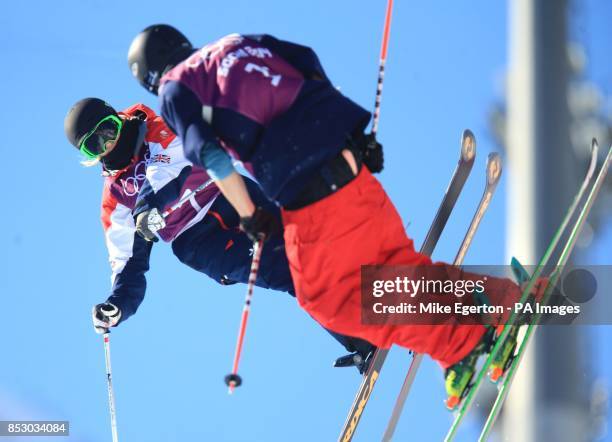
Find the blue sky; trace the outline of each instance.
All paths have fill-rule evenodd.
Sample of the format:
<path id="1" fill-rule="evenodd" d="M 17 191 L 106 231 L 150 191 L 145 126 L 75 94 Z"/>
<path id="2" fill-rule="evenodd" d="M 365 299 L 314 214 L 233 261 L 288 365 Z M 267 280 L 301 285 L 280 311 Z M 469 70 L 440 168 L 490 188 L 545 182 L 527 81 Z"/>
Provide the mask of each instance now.
<path id="1" fill-rule="evenodd" d="M 331 78 L 344 93 L 369 109 L 373 104 L 385 2 L 323 1 L 143 2 L 63 1 L 49 2 L 9 2 L 0 18 L 0 53 L 4 59 L 1 149 L 5 165 L 0 176 L 5 210 L 1 218 L 0 291 L 4 305 L 0 331 L 0 419 L 70 420 L 73 441 L 110 441 L 102 339 L 92 331 L 90 306 L 107 299 L 110 273 L 98 214 L 102 181 L 97 171 L 80 167 L 78 154 L 64 138 L 63 119 L 72 103 L 86 96 L 101 96 L 119 110 L 139 101 L 156 108 L 156 100 L 133 81 L 126 63 L 127 47 L 137 32 L 151 24 L 163 21 L 179 28 L 198 46 L 230 33 L 268 33 L 315 48 Z M 256 289 L 241 367 L 245 385 L 230 398 L 221 379 L 230 369 L 245 286 L 221 287 L 177 262 L 167 244 L 154 246 L 146 298 L 138 313 L 112 334 L 112 353 L 120 440 L 155 442 L 197 440 L 234 441 L 335 440 L 360 380 L 356 371 L 331 369 L 331 362 L 344 351 L 285 294 Z M 468 2 L 396 1 L 392 26 L 379 133 L 388 160 L 381 179 L 418 245 L 422 242 L 457 161 L 460 133 L 470 127 L 478 138 L 478 161 L 434 256 L 437 260 L 452 260 L 483 190 L 485 157 L 497 147 L 487 124 L 488 112 L 500 98 L 507 59 L 507 4 L 478 0 Z M 442 372 L 429 360 L 422 367 L 398 430 L 397 439 L 439 440 L 451 418 L 443 407 Z M 593 0 L 580 2 L 572 34 L 584 44 L 590 59 L 587 76 L 610 96 L 612 77 L 609 49 L 612 7 Z M 379 440 L 410 360 L 407 351 L 393 350 L 354 440 Z M 466 259 L 466 264 L 504 264 L 505 184 L 503 180 Z M 609 264 L 610 226 L 588 261 Z M 595 365 L 602 368 L 610 354 Z"/>

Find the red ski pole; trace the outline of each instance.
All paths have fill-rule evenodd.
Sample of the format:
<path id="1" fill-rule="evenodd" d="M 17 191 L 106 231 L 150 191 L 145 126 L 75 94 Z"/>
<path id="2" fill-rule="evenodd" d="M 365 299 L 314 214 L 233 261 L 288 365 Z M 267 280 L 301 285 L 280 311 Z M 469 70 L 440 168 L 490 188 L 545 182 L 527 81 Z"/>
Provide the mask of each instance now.
<path id="1" fill-rule="evenodd" d="M 263 247 L 263 239 L 254 241 L 253 256 L 247 287 L 247 292 L 243 309 L 233 363 L 232 372 L 225 377 L 225 382 L 229 389 L 228 393 L 232 394 L 234 389 L 242 384 L 242 379 L 238 374 L 238 368 L 250 309 L 250 305 L 259 267 L 260 260 Z"/>
<path id="2" fill-rule="evenodd" d="M 372 128 L 371 132 L 375 136 L 377 132 L 380 115 L 380 109 L 381 105 L 383 84 L 385 67 L 390 30 L 393 4 L 393 0 L 388 0 L 387 4 L 383 36 L 381 48 L 377 87 Z"/>

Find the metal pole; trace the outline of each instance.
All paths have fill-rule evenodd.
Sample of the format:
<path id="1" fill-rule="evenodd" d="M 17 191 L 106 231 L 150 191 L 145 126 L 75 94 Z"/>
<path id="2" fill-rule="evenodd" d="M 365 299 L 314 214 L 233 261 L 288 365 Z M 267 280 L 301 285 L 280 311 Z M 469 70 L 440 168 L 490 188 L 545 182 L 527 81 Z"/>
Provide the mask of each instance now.
<path id="1" fill-rule="evenodd" d="M 115 404 L 114 395 L 112 384 L 112 371 L 111 367 L 110 346 L 110 333 L 108 330 L 103 336 L 105 355 L 106 372 L 108 393 L 110 416 L 111 421 L 112 439 L 113 442 L 118 442 L 118 438 L 116 416 Z"/>
<path id="2" fill-rule="evenodd" d="M 510 77 L 508 93 L 508 122 L 507 127 L 509 180 L 508 199 L 508 253 L 532 265 L 542 253 L 571 197 L 571 188 L 576 186 L 577 172 L 572 163 L 569 130 L 570 119 L 567 104 L 567 88 L 569 72 L 567 64 L 567 0 L 513 0 L 510 4 Z M 574 441 L 583 439 L 585 418 L 580 406 L 584 382 L 578 365 L 584 358 L 579 350 L 577 329 L 566 327 L 540 327 L 534 343 L 521 365 L 506 405 L 504 420 L 504 437 L 509 440 L 534 441 Z"/>

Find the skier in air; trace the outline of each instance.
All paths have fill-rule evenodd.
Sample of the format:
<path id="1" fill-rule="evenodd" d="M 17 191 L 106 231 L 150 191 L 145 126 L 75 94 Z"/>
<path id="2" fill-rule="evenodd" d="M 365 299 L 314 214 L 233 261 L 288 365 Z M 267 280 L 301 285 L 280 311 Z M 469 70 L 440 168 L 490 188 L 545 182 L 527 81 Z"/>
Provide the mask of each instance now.
<path id="1" fill-rule="evenodd" d="M 336 332 L 362 338 L 384 349 L 396 344 L 432 356 L 445 370 L 448 408 L 455 408 L 468 387 L 479 355 L 488 352 L 495 337 L 494 328 L 481 325 L 461 325 L 457 320 L 440 325 L 363 325 L 361 321 L 360 270 L 362 265 L 374 264 L 423 266 L 433 264 L 428 257 L 416 252 L 412 240 L 407 236 L 401 219 L 379 182 L 371 175 L 383 169 L 383 146 L 364 132 L 371 114 L 343 95 L 332 85 L 315 54 L 310 48 L 280 40 L 268 35 L 230 35 L 196 50 L 183 34 L 169 25 L 153 25 L 138 34 L 129 48 L 128 63 L 132 73 L 142 86 L 159 97 L 162 118 L 181 139 L 188 159 L 204 168 L 239 214 L 241 228 L 253 239 L 263 237 L 272 242 L 275 232 L 270 229 L 268 209 L 253 198 L 242 177 L 233 168 L 232 157 L 249 165 L 264 194 L 282 208 L 285 245 L 298 301 L 303 308 L 324 326 Z M 520 288 L 510 280 L 489 277 L 484 290 L 495 305 L 520 299 Z M 449 275 L 469 277 L 458 269 L 447 264 L 437 263 Z M 503 367 L 511 352 L 503 350 L 493 366 Z M 443 302 L 453 302 L 452 297 L 444 297 Z M 507 339 L 507 346 L 517 339 Z"/>
<path id="2" fill-rule="evenodd" d="M 183 263 L 225 285 L 237 282 L 247 283 L 250 268 L 252 243 L 240 229 L 238 215 L 204 170 L 185 158 L 181 142 L 152 110 L 143 104 L 136 104 L 121 112 L 117 112 L 108 104 L 99 98 L 87 98 L 77 102 L 66 115 L 64 126 L 67 138 L 86 158 L 85 165 L 101 164 L 105 176 L 101 215 L 112 272 L 112 292 L 105 302 L 95 305 L 92 313 L 95 330 L 100 333 L 121 323 L 135 313 L 144 298 L 146 286 L 145 273 L 149 267 L 149 258 L 153 242 L 161 239 L 172 244 L 173 252 Z M 281 235 L 275 236 L 264 250 L 256 284 L 261 287 L 287 292 L 294 296 L 294 290 Z M 267 200 L 253 181 L 245 179 L 246 186 L 258 205 L 266 208 L 268 229 L 282 228 L 279 209 Z M 164 226 L 153 232 L 148 225 L 150 213 L 159 213 L 176 203 L 177 197 L 183 197 L 205 182 L 209 183 L 204 189 L 194 194 L 165 218 Z M 347 349 L 365 359 L 372 350 L 372 345 L 358 339 L 331 333 Z"/>

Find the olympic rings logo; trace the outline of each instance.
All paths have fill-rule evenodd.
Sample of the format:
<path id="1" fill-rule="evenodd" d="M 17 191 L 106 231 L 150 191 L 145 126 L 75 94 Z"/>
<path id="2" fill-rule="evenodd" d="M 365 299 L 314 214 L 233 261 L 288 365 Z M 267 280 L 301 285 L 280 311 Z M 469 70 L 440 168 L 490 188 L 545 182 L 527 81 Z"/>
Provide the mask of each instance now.
<path id="1" fill-rule="evenodd" d="M 134 168 L 133 175 L 126 178 L 120 178 L 121 185 L 124 193 L 129 197 L 137 195 L 140 191 L 141 185 L 145 181 L 146 177 L 146 165 L 148 161 L 150 155 L 148 151 L 145 154 L 145 155 L 143 160 L 136 164 Z"/>

